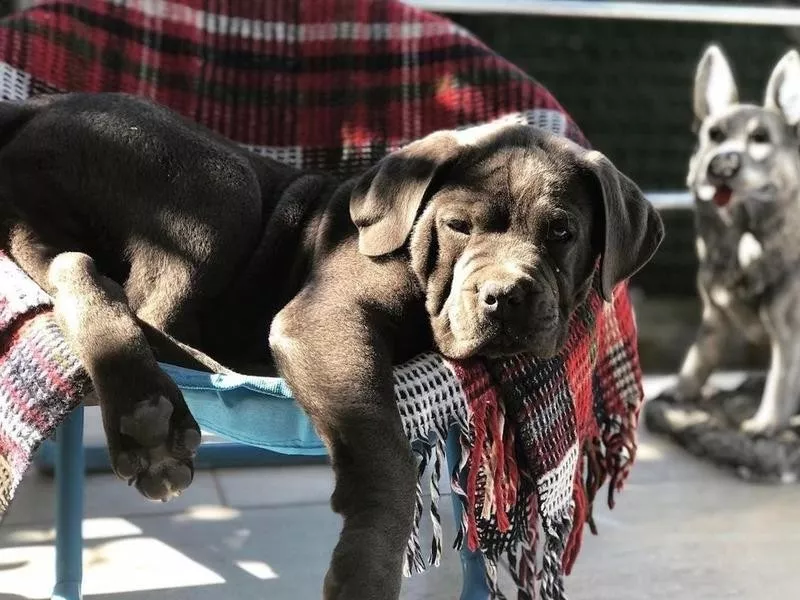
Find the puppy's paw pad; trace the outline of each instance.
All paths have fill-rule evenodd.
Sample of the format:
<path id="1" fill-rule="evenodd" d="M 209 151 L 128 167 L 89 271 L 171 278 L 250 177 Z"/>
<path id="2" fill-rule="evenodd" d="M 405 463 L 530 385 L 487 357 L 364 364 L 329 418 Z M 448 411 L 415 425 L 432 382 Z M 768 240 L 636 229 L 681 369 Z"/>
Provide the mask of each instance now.
<path id="1" fill-rule="evenodd" d="M 195 455 L 197 450 L 201 443 L 201 432 L 194 428 L 188 428 L 176 436 L 175 447 L 176 454 L 184 455 L 185 454 L 191 457 Z"/>
<path id="2" fill-rule="evenodd" d="M 134 478 L 147 467 L 141 456 L 135 453 L 122 451 L 116 457 L 112 457 L 112 466 L 115 473 L 119 478 L 126 480 L 130 480 Z"/>
<path id="3" fill-rule="evenodd" d="M 139 476 L 136 481 L 136 487 L 147 499 L 165 502 L 180 495 L 191 483 L 193 479 L 193 470 L 191 465 L 171 458 L 167 458 L 152 466 Z"/>
<path id="4" fill-rule="evenodd" d="M 140 493 L 148 499 L 165 502 L 180 495 L 192 482 L 194 473 L 192 460 L 200 440 L 200 432 L 194 429 L 187 429 L 172 439 L 160 445 L 148 448 L 142 448 L 135 452 L 126 453 L 134 458 L 129 460 L 140 467 L 132 479 Z M 187 445 L 193 445 L 192 449 L 188 449 Z"/>
<path id="5" fill-rule="evenodd" d="M 178 392 L 177 398 L 161 394 L 136 403 L 131 411 L 119 419 L 119 431 L 125 436 L 121 441 L 121 450 L 114 458 L 115 471 L 117 475 L 134 483 L 138 491 L 148 499 L 166 501 L 177 496 L 191 484 L 194 472 L 192 460 L 201 441 L 201 434 L 198 426 L 189 413 L 180 411 L 182 398 Z M 176 415 L 176 408 L 181 412 Z"/>
<path id="6" fill-rule="evenodd" d="M 120 418 L 120 430 L 122 434 L 129 436 L 145 447 L 153 447 L 163 444 L 169 435 L 170 427 L 170 420 L 174 410 L 173 404 L 167 397 L 162 395 L 152 400 L 144 400 L 137 403 L 129 415 L 125 415 Z"/>

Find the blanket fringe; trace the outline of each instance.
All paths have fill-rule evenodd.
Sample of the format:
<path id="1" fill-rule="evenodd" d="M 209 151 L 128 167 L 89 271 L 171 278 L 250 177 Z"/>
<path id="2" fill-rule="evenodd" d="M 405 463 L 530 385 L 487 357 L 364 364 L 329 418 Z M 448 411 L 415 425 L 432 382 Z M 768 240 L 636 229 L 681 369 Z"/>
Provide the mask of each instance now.
<path id="1" fill-rule="evenodd" d="M 450 465 L 451 490 L 463 508 L 453 547 L 483 553 L 487 586 L 492 600 L 506 600 L 498 584 L 498 565 L 501 558 L 507 559 L 509 572 L 517 588 L 516 600 L 566 600 L 564 576 L 570 574 L 582 546 L 585 523 L 596 534 L 592 511 L 599 488 L 608 483 L 608 505 L 613 508 L 615 494 L 627 478 L 635 456 L 639 403 L 642 397 L 638 362 L 626 363 L 636 353 L 629 345 L 631 323 L 619 323 L 610 318 L 598 321 L 596 341 L 584 350 L 596 360 L 604 356 L 605 368 L 598 371 L 592 383 L 594 423 L 589 428 L 573 429 L 576 421 L 558 420 L 566 404 L 563 396 L 557 396 L 552 382 L 564 377 L 551 364 L 534 367 L 550 377 L 531 382 L 526 379 L 530 372 L 526 363 L 510 361 L 493 376 L 502 378 L 508 392 L 527 402 L 521 412 L 509 415 L 490 374 L 473 365 L 469 373 L 458 364 L 448 363 L 465 392 L 466 404 L 463 417 L 455 427 L 461 450 L 459 465 Z M 439 484 L 448 432 L 435 419 L 428 422 L 428 438 L 419 446 L 420 465 L 413 533 L 408 543 L 405 574 L 417 573 L 441 561 L 442 539 Z M 422 495 L 427 475 L 433 535 L 429 556 L 423 558 L 418 530 L 425 504 Z M 525 452 L 551 451 L 550 445 L 530 449 L 531 444 L 561 443 L 556 452 L 533 457 Z M 541 458 L 559 458 L 541 471 Z M 526 430 L 520 422 L 531 423 Z"/>
<path id="2" fill-rule="evenodd" d="M 431 496 L 430 509 L 433 533 L 429 560 L 429 564 L 439 567 L 442 553 L 442 532 L 441 517 L 439 511 L 440 494 L 439 485 L 442 465 L 445 460 L 445 440 L 441 436 L 437 441 L 433 448 L 434 460 L 430 483 L 430 492 Z"/>
<path id="3" fill-rule="evenodd" d="M 519 469 L 515 460 L 515 443 L 514 430 L 506 416 L 503 403 L 483 401 L 470 406 L 468 423 L 459 423 L 456 431 L 460 433 L 461 461 L 451 469 L 451 489 L 464 507 L 454 543 L 455 549 L 483 550 L 487 582 L 493 600 L 506 600 L 498 584 L 498 556 L 492 556 L 482 542 L 478 522 L 492 520 L 500 532 L 508 532 L 514 525 L 522 528 L 520 535 L 505 550 L 510 574 L 518 589 L 517 600 L 566 600 L 563 577 L 571 572 L 583 542 L 583 524 L 588 523 L 592 533 L 596 533 L 592 517 L 592 506 L 598 490 L 609 479 L 609 504 L 613 507 L 613 495 L 627 475 L 635 448 L 635 421 L 607 420 L 598 436 L 585 442 L 575 470 L 571 500 L 565 508 L 553 516 L 540 515 L 537 492 L 523 490 L 522 480 L 531 478 Z M 441 495 L 439 482 L 445 461 L 445 447 L 448 431 L 433 430 L 428 441 L 416 448 L 419 458 L 417 497 L 415 505 L 414 531 L 408 542 L 404 570 L 406 576 L 425 571 L 428 566 L 439 566 L 442 554 Z M 428 508 L 433 530 L 429 556 L 424 558 L 420 538 L 420 525 L 425 506 L 423 495 L 426 475 L 430 498 Z M 526 509 L 519 523 L 512 522 L 511 513 L 514 506 L 525 497 Z M 541 569 L 537 565 L 537 557 L 541 557 Z"/>

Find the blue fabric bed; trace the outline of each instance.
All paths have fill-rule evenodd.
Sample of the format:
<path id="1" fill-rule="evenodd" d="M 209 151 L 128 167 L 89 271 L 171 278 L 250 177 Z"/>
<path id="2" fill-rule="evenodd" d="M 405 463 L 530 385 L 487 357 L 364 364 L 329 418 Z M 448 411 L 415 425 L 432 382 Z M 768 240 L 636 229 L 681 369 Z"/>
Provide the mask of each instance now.
<path id="1" fill-rule="evenodd" d="M 327 454 L 326 448 L 315 432 L 309 418 L 295 402 L 287 385 L 282 379 L 273 377 L 256 377 L 238 374 L 221 374 L 205 373 L 163 363 L 161 367 L 176 383 L 181 389 L 193 415 L 203 430 L 214 433 L 231 440 L 284 455 L 318 456 Z"/>

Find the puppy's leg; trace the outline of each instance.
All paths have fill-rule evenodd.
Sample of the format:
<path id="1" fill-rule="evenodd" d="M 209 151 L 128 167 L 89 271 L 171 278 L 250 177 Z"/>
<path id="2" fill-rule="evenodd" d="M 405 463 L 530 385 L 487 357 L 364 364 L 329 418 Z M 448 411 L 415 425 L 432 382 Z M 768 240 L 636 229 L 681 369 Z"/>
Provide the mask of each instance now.
<path id="1" fill-rule="evenodd" d="M 415 495 L 416 473 L 409 442 L 403 431 L 393 392 L 390 352 L 374 326 L 354 302 L 343 309 L 335 309 L 307 297 L 294 300 L 278 314 L 271 328 L 270 343 L 282 374 L 299 402 L 311 417 L 318 432 L 327 445 L 331 455 L 336 478 L 331 507 L 343 516 L 343 528 L 325 580 L 323 597 L 327 600 L 397 600 L 400 591 L 404 550 L 412 528 Z"/>
<path id="2" fill-rule="evenodd" d="M 754 434 L 768 434 L 773 433 L 787 426 L 791 417 L 800 409 L 800 338 L 797 334 L 800 323 L 800 309 L 796 305 L 797 289 L 775 298 L 771 305 L 762 310 L 762 320 L 770 336 L 771 356 L 765 387 L 759 407 L 755 415 L 742 424 L 742 430 Z"/>
<path id="3" fill-rule="evenodd" d="M 128 303 L 139 319 L 179 340 L 185 344 L 198 345 L 199 337 L 196 320 L 192 311 L 196 297 L 205 286 L 195 262 L 173 253 L 169 254 L 160 248 L 150 249 L 141 247 L 131 261 L 129 274 L 124 286 L 125 293 Z"/>
<path id="4" fill-rule="evenodd" d="M 190 413 L 178 388 L 159 368 L 143 333 L 129 307 L 123 291 L 116 283 L 99 275 L 90 256 L 80 253 L 61 253 L 53 259 L 48 271 L 49 288 L 54 299 L 54 311 L 67 338 L 88 371 L 99 398 L 113 467 L 118 476 L 134 481 L 140 492 L 148 498 L 165 500 L 178 494 L 190 484 L 193 476 L 192 458 L 200 440 L 199 428 Z"/>
<path id="5" fill-rule="evenodd" d="M 191 369 L 213 373 L 232 373 L 231 369 L 219 363 L 204 353 L 175 339 L 168 334 L 145 321 L 139 319 L 138 324 L 141 328 L 149 345 L 158 361 Z"/>
<path id="6" fill-rule="evenodd" d="M 703 294 L 703 302 L 704 306 L 702 320 L 694 342 L 687 352 L 681 367 L 677 384 L 670 393 L 679 401 L 687 401 L 699 398 L 702 388 L 723 357 L 726 343 L 730 339 L 731 325 L 722 313 Z"/>
<path id="7" fill-rule="evenodd" d="M 179 390 L 157 365 L 147 341 L 153 340 L 171 358 L 181 358 L 180 362 L 192 367 L 195 360 L 216 371 L 216 364 L 199 353 L 171 343 L 170 338 L 149 326 L 147 337 L 140 327 L 145 324 L 132 314 L 123 290 L 114 282 L 98 274 L 91 258 L 84 254 L 63 251 L 80 246 L 61 231 L 42 224 L 36 231 L 23 221 L 17 221 L 4 232 L 5 249 L 32 279 L 53 297 L 55 314 L 71 346 L 86 367 L 98 395 L 113 468 L 119 477 L 136 482 L 138 490 L 148 497 L 165 500 L 183 490 L 192 480 L 192 457 L 200 440 L 199 428 L 191 416 Z M 169 298 L 161 298 L 162 304 L 169 304 Z"/>

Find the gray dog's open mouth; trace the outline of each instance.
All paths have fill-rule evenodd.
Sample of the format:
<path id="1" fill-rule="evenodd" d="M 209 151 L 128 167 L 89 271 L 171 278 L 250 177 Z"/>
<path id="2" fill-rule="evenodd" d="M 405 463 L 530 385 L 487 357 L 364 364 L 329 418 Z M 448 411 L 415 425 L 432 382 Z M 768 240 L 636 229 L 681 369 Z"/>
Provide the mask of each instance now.
<path id="1" fill-rule="evenodd" d="M 716 206 L 721 207 L 725 207 L 730 203 L 732 196 L 732 189 L 725 185 L 721 185 L 716 188 L 712 200 Z"/>

